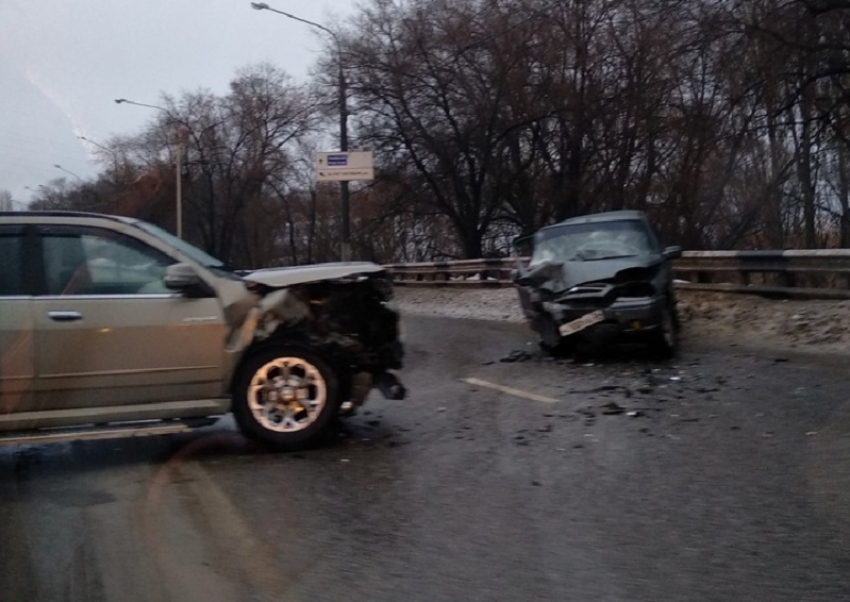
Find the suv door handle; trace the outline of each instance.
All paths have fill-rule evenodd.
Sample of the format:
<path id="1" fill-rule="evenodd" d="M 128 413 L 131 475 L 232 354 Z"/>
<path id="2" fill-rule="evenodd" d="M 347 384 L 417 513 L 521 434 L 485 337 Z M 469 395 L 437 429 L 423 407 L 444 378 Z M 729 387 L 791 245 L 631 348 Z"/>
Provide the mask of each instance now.
<path id="1" fill-rule="evenodd" d="M 55 321 L 60 322 L 69 322 L 74 321 L 81 320 L 83 317 L 81 313 L 74 311 L 49 311 L 48 314 L 49 318 Z"/>

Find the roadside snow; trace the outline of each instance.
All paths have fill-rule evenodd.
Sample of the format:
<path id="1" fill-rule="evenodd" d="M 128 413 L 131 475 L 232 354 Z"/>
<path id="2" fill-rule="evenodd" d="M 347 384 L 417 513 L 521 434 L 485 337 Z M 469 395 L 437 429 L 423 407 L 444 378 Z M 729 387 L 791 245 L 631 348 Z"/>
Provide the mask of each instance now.
<path id="1" fill-rule="evenodd" d="M 764 347 L 779 350 L 796 350 L 834 354 L 850 353 L 850 301 L 818 301 L 772 300 L 750 295 L 680 291 L 678 294 L 684 337 L 706 337 L 758 347 Z M 519 322 L 524 321 L 516 291 L 512 288 L 480 288 L 472 289 L 396 287 L 396 293 L 402 312 L 411 314 Z"/>
<path id="2" fill-rule="evenodd" d="M 414 314 L 460 318 L 523 322 L 524 317 L 520 308 L 517 292 L 512 288 L 474 289 L 410 287 L 395 287 L 395 293 L 403 312 Z"/>

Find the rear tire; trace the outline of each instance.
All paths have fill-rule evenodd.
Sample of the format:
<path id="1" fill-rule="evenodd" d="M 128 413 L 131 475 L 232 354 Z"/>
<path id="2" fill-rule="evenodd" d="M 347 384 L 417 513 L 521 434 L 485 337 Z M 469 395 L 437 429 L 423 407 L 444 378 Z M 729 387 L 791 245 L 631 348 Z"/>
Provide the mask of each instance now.
<path id="1" fill-rule="evenodd" d="M 339 374 L 318 354 L 308 349 L 294 346 L 282 346 L 261 351 L 246 361 L 236 378 L 233 394 L 232 412 L 243 435 L 276 449 L 300 449 L 314 445 L 319 441 L 334 417 L 338 414 L 341 403 Z"/>

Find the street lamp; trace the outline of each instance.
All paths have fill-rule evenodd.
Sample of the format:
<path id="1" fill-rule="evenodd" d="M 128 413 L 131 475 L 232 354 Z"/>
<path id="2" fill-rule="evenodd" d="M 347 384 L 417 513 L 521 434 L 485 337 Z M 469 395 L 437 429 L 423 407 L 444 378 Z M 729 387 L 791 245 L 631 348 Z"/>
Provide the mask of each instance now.
<path id="1" fill-rule="evenodd" d="M 267 4 L 262 2 L 251 2 L 251 7 L 256 10 L 267 10 L 277 13 L 293 20 L 301 22 L 330 35 L 333 39 L 337 50 L 338 72 L 338 96 L 340 140 L 340 151 L 344 153 L 348 151 L 348 134 L 347 123 L 348 119 L 347 96 L 346 90 L 347 86 L 343 66 L 341 41 L 337 33 L 323 25 L 271 7 Z M 343 179 L 340 183 L 341 238 L 340 247 L 341 260 L 346 262 L 351 260 L 350 225 L 350 201 L 349 182 Z"/>
<path id="2" fill-rule="evenodd" d="M 118 154 L 113 150 L 91 139 L 81 135 L 78 135 L 77 138 L 94 146 L 108 153 L 112 156 L 113 164 L 113 168 L 115 176 L 117 182 L 118 164 Z"/>
<path id="3" fill-rule="evenodd" d="M 111 155 L 113 166 L 113 175 L 112 173 L 113 185 L 116 192 L 110 204 L 113 205 L 113 210 L 119 209 L 120 203 L 118 196 L 121 181 L 119 173 L 119 166 L 118 153 L 111 149 L 96 141 L 78 134 L 77 138 L 89 144 L 94 146 Z"/>
<path id="4" fill-rule="evenodd" d="M 78 134 L 77 138 L 81 140 L 89 143 L 100 148 L 101 149 L 110 153 L 115 154 L 112 150 L 99 143 L 84 136 Z"/>
<path id="5" fill-rule="evenodd" d="M 177 237 L 182 239 L 182 166 L 183 144 L 182 139 L 178 139 L 176 158 L 176 167 L 175 171 L 176 179 L 176 231 Z M 172 122 L 178 122 L 167 109 L 159 106 L 137 102 L 122 98 L 113 101 L 117 104 L 130 104 L 159 110 L 164 112 Z"/>
<path id="6" fill-rule="evenodd" d="M 71 171 L 66 169 L 59 164 L 54 164 L 54 167 L 77 178 L 78 180 L 83 181 L 83 180 L 80 176 L 75 173 Z"/>

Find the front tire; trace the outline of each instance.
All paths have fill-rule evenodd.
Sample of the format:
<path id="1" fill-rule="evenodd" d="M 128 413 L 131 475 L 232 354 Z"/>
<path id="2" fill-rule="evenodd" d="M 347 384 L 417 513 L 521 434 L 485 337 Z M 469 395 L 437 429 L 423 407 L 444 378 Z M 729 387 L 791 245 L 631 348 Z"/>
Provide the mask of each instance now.
<path id="1" fill-rule="evenodd" d="M 673 305 L 668 302 L 663 309 L 659 328 L 653 333 L 649 343 L 651 350 L 660 357 L 665 359 L 673 357 L 677 353 L 679 344 L 679 335 L 678 320 Z"/>
<path id="2" fill-rule="evenodd" d="M 339 375 L 327 361 L 309 349 L 292 346 L 280 346 L 262 351 L 247 360 L 240 370 L 235 382 L 232 408 L 235 420 L 244 435 L 276 449 L 298 449 L 315 445 L 338 412 L 341 402 Z"/>

